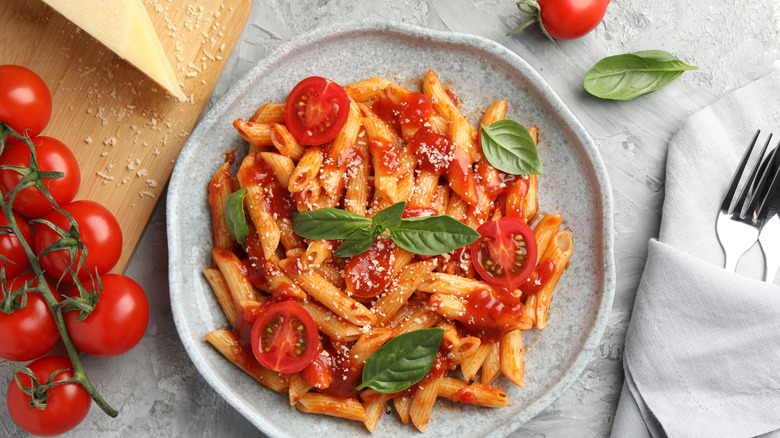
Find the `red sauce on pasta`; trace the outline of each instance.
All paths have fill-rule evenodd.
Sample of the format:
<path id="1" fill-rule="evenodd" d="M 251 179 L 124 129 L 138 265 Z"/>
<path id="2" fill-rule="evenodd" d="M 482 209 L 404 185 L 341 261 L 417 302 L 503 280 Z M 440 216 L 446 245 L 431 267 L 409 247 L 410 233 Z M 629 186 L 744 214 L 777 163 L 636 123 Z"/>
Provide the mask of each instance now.
<path id="1" fill-rule="evenodd" d="M 399 161 L 398 152 L 394 145 L 389 142 L 376 139 L 372 139 L 370 142 L 370 147 L 371 153 L 380 158 L 375 161 L 384 173 L 393 173 L 399 168 Z"/>
<path id="2" fill-rule="evenodd" d="M 347 262 L 344 273 L 347 291 L 359 297 L 369 298 L 377 296 L 383 292 L 391 280 L 391 270 L 393 265 L 395 244 L 389 238 L 377 238 L 369 250 L 352 258 Z"/>
<path id="3" fill-rule="evenodd" d="M 292 213 L 295 209 L 293 201 L 286 187 L 282 187 L 272 169 L 263 159 L 258 157 L 252 166 L 245 170 L 246 179 L 248 184 L 259 184 L 263 189 L 263 206 L 268 209 L 277 221 L 284 220 L 292 221 Z"/>
<path id="4" fill-rule="evenodd" d="M 405 130 L 415 130 L 421 127 L 429 118 L 433 110 L 432 104 L 430 99 L 422 94 L 416 92 L 412 92 L 407 94 L 397 102 L 386 96 L 382 96 L 373 103 L 370 108 L 378 117 L 398 132 Z"/>
<path id="5" fill-rule="evenodd" d="M 429 126 L 422 126 L 415 134 L 411 141 L 409 142 L 408 147 L 415 155 L 419 164 L 422 169 L 441 175 L 445 174 L 450 167 L 454 157 L 454 153 L 452 145 L 446 137 L 434 131 Z"/>
<path id="6" fill-rule="evenodd" d="M 520 288 L 523 293 L 523 296 L 527 296 L 538 292 L 549 280 L 555 271 L 556 267 L 555 263 L 549 259 L 545 259 L 536 265 L 534 270 L 528 279 Z"/>
<path id="7" fill-rule="evenodd" d="M 467 294 L 463 299 L 466 309 L 463 315 L 457 319 L 469 329 L 490 336 L 500 336 L 518 326 L 523 314 L 523 304 L 518 298 L 506 293 L 492 293 L 486 289 Z"/>

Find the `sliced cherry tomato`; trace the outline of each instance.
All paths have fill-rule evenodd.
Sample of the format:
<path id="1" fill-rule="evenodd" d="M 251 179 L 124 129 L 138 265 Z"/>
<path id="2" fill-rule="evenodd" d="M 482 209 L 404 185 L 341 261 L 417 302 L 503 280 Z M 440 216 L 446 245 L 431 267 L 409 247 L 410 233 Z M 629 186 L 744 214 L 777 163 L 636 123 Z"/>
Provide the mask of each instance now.
<path id="1" fill-rule="evenodd" d="M 0 266 L 5 266 L 5 272 L 7 277 L 12 277 L 17 275 L 29 266 L 29 260 L 25 251 L 19 239 L 13 234 L 2 234 L 0 237 L 0 254 L 6 259 L 0 259 Z M 30 246 L 32 243 L 32 234 L 28 223 L 20 216 L 14 213 L 15 220 L 21 232 L 23 238 Z M 0 226 L 7 226 L 9 222 L 5 215 L 0 214 Z"/>
<path id="2" fill-rule="evenodd" d="M 293 373 L 303 370 L 312 360 L 318 349 L 318 333 L 316 324 L 307 311 L 293 300 L 289 300 L 267 306 L 256 319 L 252 331 L 252 349 L 255 357 L 262 366 L 281 373 Z"/>
<path id="3" fill-rule="evenodd" d="M 333 139 L 341 129 L 346 122 L 349 111 L 349 101 L 346 91 L 337 83 L 321 77 L 313 76 L 304 79 L 296 85 L 290 93 L 286 101 L 284 115 L 287 128 L 299 143 L 303 145 L 322 145 Z"/>
<path id="4" fill-rule="evenodd" d="M 39 436 L 52 436 L 64 433 L 74 428 L 82 422 L 88 413 L 92 402 L 91 398 L 85 389 L 78 383 L 72 382 L 57 385 L 47 390 L 46 406 L 43 410 L 31 405 L 32 397 L 21 390 L 14 378 L 10 380 L 7 392 L 7 407 L 11 417 L 18 426 L 27 432 Z M 54 374 L 53 383 L 66 380 L 74 376 L 72 362 L 65 356 L 46 356 L 27 365 L 39 383 L 46 384 L 50 377 Z M 23 386 L 27 388 L 32 387 L 32 379 L 25 373 L 17 372 L 16 375 Z"/>
<path id="5" fill-rule="evenodd" d="M 78 225 L 81 239 L 84 243 L 88 252 L 85 263 L 77 273 L 79 279 L 83 280 L 89 277 L 89 271 L 94 275 L 95 269 L 101 275 L 106 273 L 116 264 L 120 257 L 122 246 L 122 233 L 118 222 L 110 211 L 96 202 L 85 200 L 78 200 L 64 206 L 61 208 L 72 215 Z M 41 265 L 51 275 L 59 280 L 72 262 L 67 251 L 63 249 L 51 252 L 41 257 Z M 61 239 L 60 235 L 47 225 L 42 223 L 38 225 L 34 238 L 34 250 L 38 254 L 52 244 Z M 70 225 L 65 216 L 58 211 L 52 211 L 45 219 L 66 230 L 70 230 Z M 77 259 L 82 255 L 79 249 Z"/>
<path id="6" fill-rule="evenodd" d="M 63 177 L 54 179 L 50 178 L 45 179 L 44 183 L 58 205 L 64 205 L 72 201 L 75 197 L 79 188 L 81 179 L 79 167 L 76 157 L 66 145 L 58 140 L 50 137 L 42 136 L 31 139 L 35 146 L 38 166 L 43 171 L 56 171 L 65 173 Z M 23 215 L 32 218 L 38 218 L 47 214 L 53 207 L 47 198 L 35 187 L 27 187 L 16 195 L 13 205 L 13 209 Z M 27 144 L 17 144 L 5 150 L 0 158 L 0 165 L 11 165 L 29 168 L 31 152 Z M 18 172 L 8 169 L 0 170 L 0 190 L 5 195 L 14 188 L 22 177 Z"/>
<path id="7" fill-rule="evenodd" d="M 476 230 L 482 235 L 478 240 L 471 244 L 470 249 L 474 266 L 482 278 L 495 288 L 513 293 L 527 280 L 536 265 L 537 251 L 537 245 L 533 232 L 530 227 L 521 220 L 513 217 L 503 217 L 497 220 L 486 222 Z"/>
<path id="8" fill-rule="evenodd" d="M 52 98 L 49 90 L 44 81 L 34 72 L 24 67 L 15 65 L 1 65 L 0 70 L 0 122 L 5 122 L 18 133 L 33 137 L 39 134 L 49 122 L 52 111 Z M 15 144 L 21 141 L 10 135 L 6 140 L 8 144 Z"/>
<path id="9" fill-rule="evenodd" d="M 0 357 L 13 361 L 27 361 L 35 359 L 47 353 L 61 338 L 53 316 L 43 296 L 37 292 L 28 292 L 26 306 L 15 310 L 9 314 L 0 311 Z M 21 275 L 6 281 L 7 290 L 13 291 L 22 287 L 26 281 L 30 287 L 37 286 L 38 282 L 33 275 Z M 59 301 L 60 297 L 56 290 L 49 284 L 49 288 Z M 1 291 L 0 296 L 4 297 Z"/>
<path id="10" fill-rule="evenodd" d="M 147 298 L 142 288 L 131 278 L 118 274 L 107 274 L 100 277 L 102 285 L 98 303 L 90 314 L 82 321 L 78 321 L 80 311 L 74 310 L 66 312 L 63 316 L 69 333 L 76 348 L 85 353 L 95 356 L 107 357 L 120 355 L 132 349 L 142 338 L 147 328 L 149 317 L 149 307 Z M 78 289 L 74 288 L 67 294 L 72 297 L 79 295 Z"/>

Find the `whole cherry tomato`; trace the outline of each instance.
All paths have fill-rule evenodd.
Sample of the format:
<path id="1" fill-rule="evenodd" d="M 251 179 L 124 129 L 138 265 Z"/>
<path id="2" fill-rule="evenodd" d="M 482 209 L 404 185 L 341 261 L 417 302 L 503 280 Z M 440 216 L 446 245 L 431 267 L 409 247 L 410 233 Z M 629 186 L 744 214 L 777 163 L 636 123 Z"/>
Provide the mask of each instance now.
<path id="1" fill-rule="evenodd" d="M 90 408 L 92 401 L 88 393 L 80 384 L 73 382 L 53 386 L 47 391 L 46 406 L 44 410 L 30 405 L 33 398 L 22 391 L 15 380 L 11 379 L 7 392 L 7 407 L 11 417 L 18 426 L 29 433 L 40 436 L 52 436 L 64 433 L 74 428 L 84 420 Z M 53 374 L 53 382 L 57 382 L 74 377 L 71 361 L 65 356 L 46 356 L 27 365 L 39 383 L 45 384 Z M 20 382 L 26 388 L 32 387 L 32 380 L 26 373 L 16 372 Z"/>
<path id="2" fill-rule="evenodd" d="M 96 202 L 85 200 L 79 200 L 60 207 L 72 215 L 78 226 L 81 239 L 86 247 L 87 253 L 85 263 L 77 273 L 79 279 L 86 279 L 97 270 L 98 274 L 105 274 L 115 265 L 121 256 L 122 242 L 122 233 L 118 222 L 110 211 Z M 62 249 L 41 256 L 41 265 L 49 274 L 59 279 L 72 263 L 74 271 L 76 265 L 66 250 Z M 42 223 L 37 226 L 34 238 L 34 250 L 38 254 L 51 245 L 61 239 L 60 235 L 46 224 Z M 70 225 L 66 217 L 58 211 L 52 211 L 45 219 L 57 226 L 66 230 L 70 230 Z M 83 252 L 79 249 L 77 259 Z"/>
<path id="3" fill-rule="evenodd" d="M 24 67 L 15 65 L 1 65 L 0 70 L 0 122 L 4 122 L 18 133 L 33 137 L 39 134 L 46 126 L 50 119 L 52 111 L 52 100 L 50 92 L 44 81 L 32 71 Z M 20 141 L 14 137 L 8 136 L 7 144 L 14 144 Z"/>
<path id="4" fill-rule="evenodd" d="M 5 266 L 5 272 L 7 277 L 12 277 L 17 275 L 29 266 L 29 260 L 25 251 L 17 236 L 13 234 L 2 234 L 0 237 L 0 254 L 6 259 L 0 259 L 0 266 Z M 28 223 L 18 214 L 14 213 L 15 220 L 21 232 L 23 239 L 30 245 L 32 245 L 32 234 Z M 0 214 L 0 226 L 8 226 L 9 222 L 5 215 Z"/>
<path id="5" fill-rule="evenodd" d="M 0 311 L 0 357 L 13 361 L 26 361 L 35 359 L 47 353 L 61 338 L 53 316 L 43 296 L 37 292 L 28 292 L 26 305 L 8 314 Z M 22 275 L 11 279 L 6 282 L 7 290 L 12 292 L 22 287 L 26 281 L 30 287 L 37 286 L 38 282 L 33 275 Z M 59 301 L 60 297 L 56 290 L 49 285 L 49 288 Z"/>
<path id="6" fill-rule="evenodd" d="M 107 274 L 100 277 L 102 288 L 97 305 L 89 315 L 82 321 L 78 321 L 79 311 L 75 310 L 66 312 L 64 316 L 66 325 L 76 348 L 85 353 L 95 356 L 114 356 L 122 354 L 133 348 L 142 338 L 147 328 L 149 317 L 149 307 L 147 298 L 142 288 L 131 278 L 118 274 Z M 78 289 L 74 288 L 67 294 L 72 297 L 78 295 Z"/>
<path id="7" fill-rule="evenodd" d="M 51 137 L 42 136 L 31 139 L 36 148 L 37 163 L 40 170 L 63 172 L 64 176 L 60 178 L 44 178 L 44 183 L 56 202 L 61 206 L 71 202 L 75 197 L 79 188 L 81 179 L 79 167 L 76 157 L 65 144 Z M 46 215 L 53 207 L 47 198 L 35 187 L 27 187 L 16 195 L 13 204 L 13 209 L 23 215 L 32 218 L 38 218 Z M 28 146 L 22 143 L 14 145 L 6 149 L 0 157 L 0 165 L 11 165 L 29 168 L 31 152 Z M 9 193 L 17 184 L 22 177 L 17 171 L 3 168 L 0 172 L 0 190 L 4 194 Z"/>
<path id="8" fill-rule="evenodd" d="M 535 22 L 539 22 L 543 30 L 549 37 L 564 40 L 569 40 L 579 38 L 590 32 L 600 23 L 604 16 L 610 0 L 523 0 L 517 3 L 520 10 L 535 16 L 513 30 L 510 34 L 520 30 Z"/>

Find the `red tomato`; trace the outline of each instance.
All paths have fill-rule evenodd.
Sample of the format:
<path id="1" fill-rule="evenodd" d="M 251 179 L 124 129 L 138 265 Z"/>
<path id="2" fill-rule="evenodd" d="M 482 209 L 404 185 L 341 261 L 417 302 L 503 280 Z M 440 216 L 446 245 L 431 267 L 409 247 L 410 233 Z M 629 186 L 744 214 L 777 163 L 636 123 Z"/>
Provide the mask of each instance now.
<path id="1" fill-rule="evenodd" d="M 29 260 L 19 239 L 13 234 L 2 234 L 0 237 L 0 254 L 11 262 L 8 262 L 4 259 L 0 259 L 0 266 L 5 266 L 5 273 L 7 277 L 12 277 L 17 275 L 29 266 Z M 22 234 L 23 239 L 30 245 L 32 244 L 32 234 L 29 226 L 25 220 L 20 216 L 14 213 L 15 220 Z M 9 222 L 5 215 L 0 214 L 0 226 L 8 226 Z"/>
<path id="2" fill-rule="evenodd" d="M 281 373 L 293 373 L 303 370 L 312 360 L 318 349 L 318 337 L 316 324 L 308 312 L 293 300 L 287 300 L 267 307 L 261 312 L 254 324 L 252 331 L 252 349 L 255 357 L 262 366 Z"/>
<path id="3" fill-rule="evenodd" d="M 611 0 L 538 0 L 541 10 L 539 14 L 543 27 L 552 38 L 567 40 L 579 38 L 593 30 L 601 21 Z"/>
<path id="4" fill-rule="evenodd" d="M 391 281 L 395 244 L 388 238 L 381 237 L 376 239 L 371 247 L 366 251 L 349 259 L 344 269 L 344 277 L 348 293 L 362 298 L 372 298 L 380 295 Z"/>
<path id="5" fill-rule="evenodd" d="M 481 277 L 493 287 L 512 293 L 524 284 L 536 265 L 537 251 L 537 245 L 533 232 L 530 227 L 521 220 L 513 217 L 503 217 L 497 220 L 486 222 L 476 230 L 482 235 L 478 240 L 471 244 L 470 249 L 474 266 Z"/>
<path id="6" fill-rule="evenodd" d="M 107 274 L 100 277 L 102 284 L 102 290 L 97 304 L 91 313 L 82 321 L 78 321 L 79 311 L 69 311 L 64 314 L 66 326 L 76 348 L 85 353 L 95 356 L 107 357 L 120 355 L 132 349 L 142 338 L 147 328 L 149 317 L 149 307 L 147 298 L 142 288 L 131 278 L 118 274 Z M 78 296 L 78 289 L 74 288 L 67 294 L 72 297 Z"/>
<path id="7" fill-rule="evenodd" d="M 28 292 L 26 306 L 9 314 L 0 312 L 0 357 L 13 361 L 29 361 L 46 354 L 61 338 L 53 316 L 45 300 L 41 294 L 36 292 Z M 33 275 L 22 275 L 6 281 L 7 290 L 12 291 L 21 288 L 25 281 L 32 287 L 37 286 L 38 282 Z M 60 296 L 50 284 L 49 288 L 59 301 Z M 0 296 L 4 296 L 1 291 Z"/>
<path id="8" fill-rule="evenodd" d="M 287 99 L 284 112 L 286 125 L 291 134 L 303 145 L 321 145 L 327 143 L 335 137 L 347 120 L 349 109 L 349 101 L 345 90 L 334 82 L 321 77 L 313 76 L 304 79 L 296 85 L 290 93 Z"/>
<path id="9" fill-rule="evenodd" d="M 84 420 L 91 406 L 91 398 L 87 392 L 80 384 L 73 382 L 57 385 L 47 391 L 46 407 L 42 410 L 30 405 L 32 398 L 21 390 L 13 378 L 7 390 L 7 407 L 11 417 L 18 426 L 29 433 L 40 436 L 52 436 L 64 433 L 74 428 Z M 45 384 L 53 373 L 59 370 L 66 370 L 56 374 L 53 380 L 55 382 L 66 380 L 74 376 L 70 359 L 63 356 L 46 356 L 27 365 L 39 383 Z M 16 373 L 22 385 L 28 388 L 32 386 L 32 380 L 26 373 Z"/>
<path id="10" fill-rule="evenodd" d="M 68 147 L 63 143 L 51 137 L 42 136 L 31 139 L 36 147 L 37 162 L 40 170 L 45 171 L 56 171 L 65 173 L 63 177 L 54 179 L 50 178 L 43 180 L 55 200 L 60 205 L 67 204 L 74 199 L 79 188 L 81 178 L 78 164 L 76 158 Z M 13 209 L 23 215 L 32 218 L 38 218 L 47 214 L 53 207 L 47 198 L 35 187 L 28 187 L 18 193 L 14 201 Z M 0 164 L 29 167 L 31 152 L 27 144 L 17 144 L 5 150 L 0 158 Z M 5 195 L 14 188 L 22 177 L 18 172 L 6 169 L 0 171 L 0 190 Z"/>
<path id="11" fill-rule="evenodd" d="M 101 275 L 106 273 L 116 264 L 120 257 L 122 246 L 122 233 L 118 222 L 110 211 L 96 202 L 85 200 L 78 200 L 64 206 L 61 208 L 72 215 L 78 225 L 81 238 L 88 252 L 85 263 L 78 272 L 78 278 L 83 280 L 89 277 L 88 271 L 94 274 L 95 270 Z M 56 278 L 60 278 L 72 262 L 67 251 L 63 249 L 51 252 L 41 257 L 41 265 L 48 273 Z M 46 224 L 39 224 L 36 230 L 34 238 L 34 251 L 39 254 L 46 248 L 62 238 Z M 65 216 L 58 211 L 52 211 L 45 219 L 66 230 L 70 229 L 69 223 Z M 80 249 L 77 257 L 81 256 Z"/>
<path id="12" fill-rule="evenodd" d="M 25 134 L 31 137 L 38 135 L 46 126 L 49 122 L 52 110 L 52 100 L 51 95 L 44 81 L 36 74 L 27 68 L 15 65 L 1 65 L 0 70 L 0 121 L 5 122 L 19 134 Z M 6 144 L 14 144 L 20 141 L 14 137 L 9 136 Z"/>

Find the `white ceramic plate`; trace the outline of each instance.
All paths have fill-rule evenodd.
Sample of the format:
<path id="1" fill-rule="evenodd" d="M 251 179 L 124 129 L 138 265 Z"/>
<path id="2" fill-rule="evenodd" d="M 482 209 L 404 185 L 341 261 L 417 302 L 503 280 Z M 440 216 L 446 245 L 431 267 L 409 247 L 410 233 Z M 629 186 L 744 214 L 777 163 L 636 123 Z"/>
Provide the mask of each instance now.
<path id="1" fill-rule="evenodd" d="M 299 412 L 289 406 L 287 395 L 261 387 L 204 341 L 205 333 L 228 326 L 211 289 L 200 271 L 210 265 L 213 243 L 206 187 L 230 147 L 246 146 L 232 126 L 233 119 L 249 117 L 262 102 L 284 102 L 287 92 L 304 77 L 318 74 L 342 84 L 380 75 L 417 89 L 426 70 L 435 70 L 446 85 L 454 87 L 472 122 L 494 99 L 507 99 L 510 107 L 508 116 L 527 126 L 538 126 L 541 134 L 540 153 L 545 173 L 539 178 L 541 210 L 561 212 L 575 239 L 575 253 L 554 295 L 547 329 L 524 332 L 525 388 L 521 389 L 504 380 L 497 382 L 506 389 L 512 404 L 504 409 L 490 409 L 439 401 L 425 436 L 485 437 L 506 435 L 556 400 L 581 374 L 601 338 L 613 300 L 615 279 L 612 245 L 612 200 L 605 168 L 588 134 L 541 77 L 517 55 L 496 43 L 482 38 L 379 21 L 364 21 L 318 29 L 279 47 L 272 55 L 262 60 L 213 108 L 192 133 L 177 162 L 169 185 L 167 209 L 171 305 L 179 335 L 195 366 L 214 389 L 263 432 L 273 437 L 326 436 L 369 436 L 361 423 Z M 373 437 L 422 436 L 410 425 L 403 425 L 394 414 L 383 416 Z"/>

